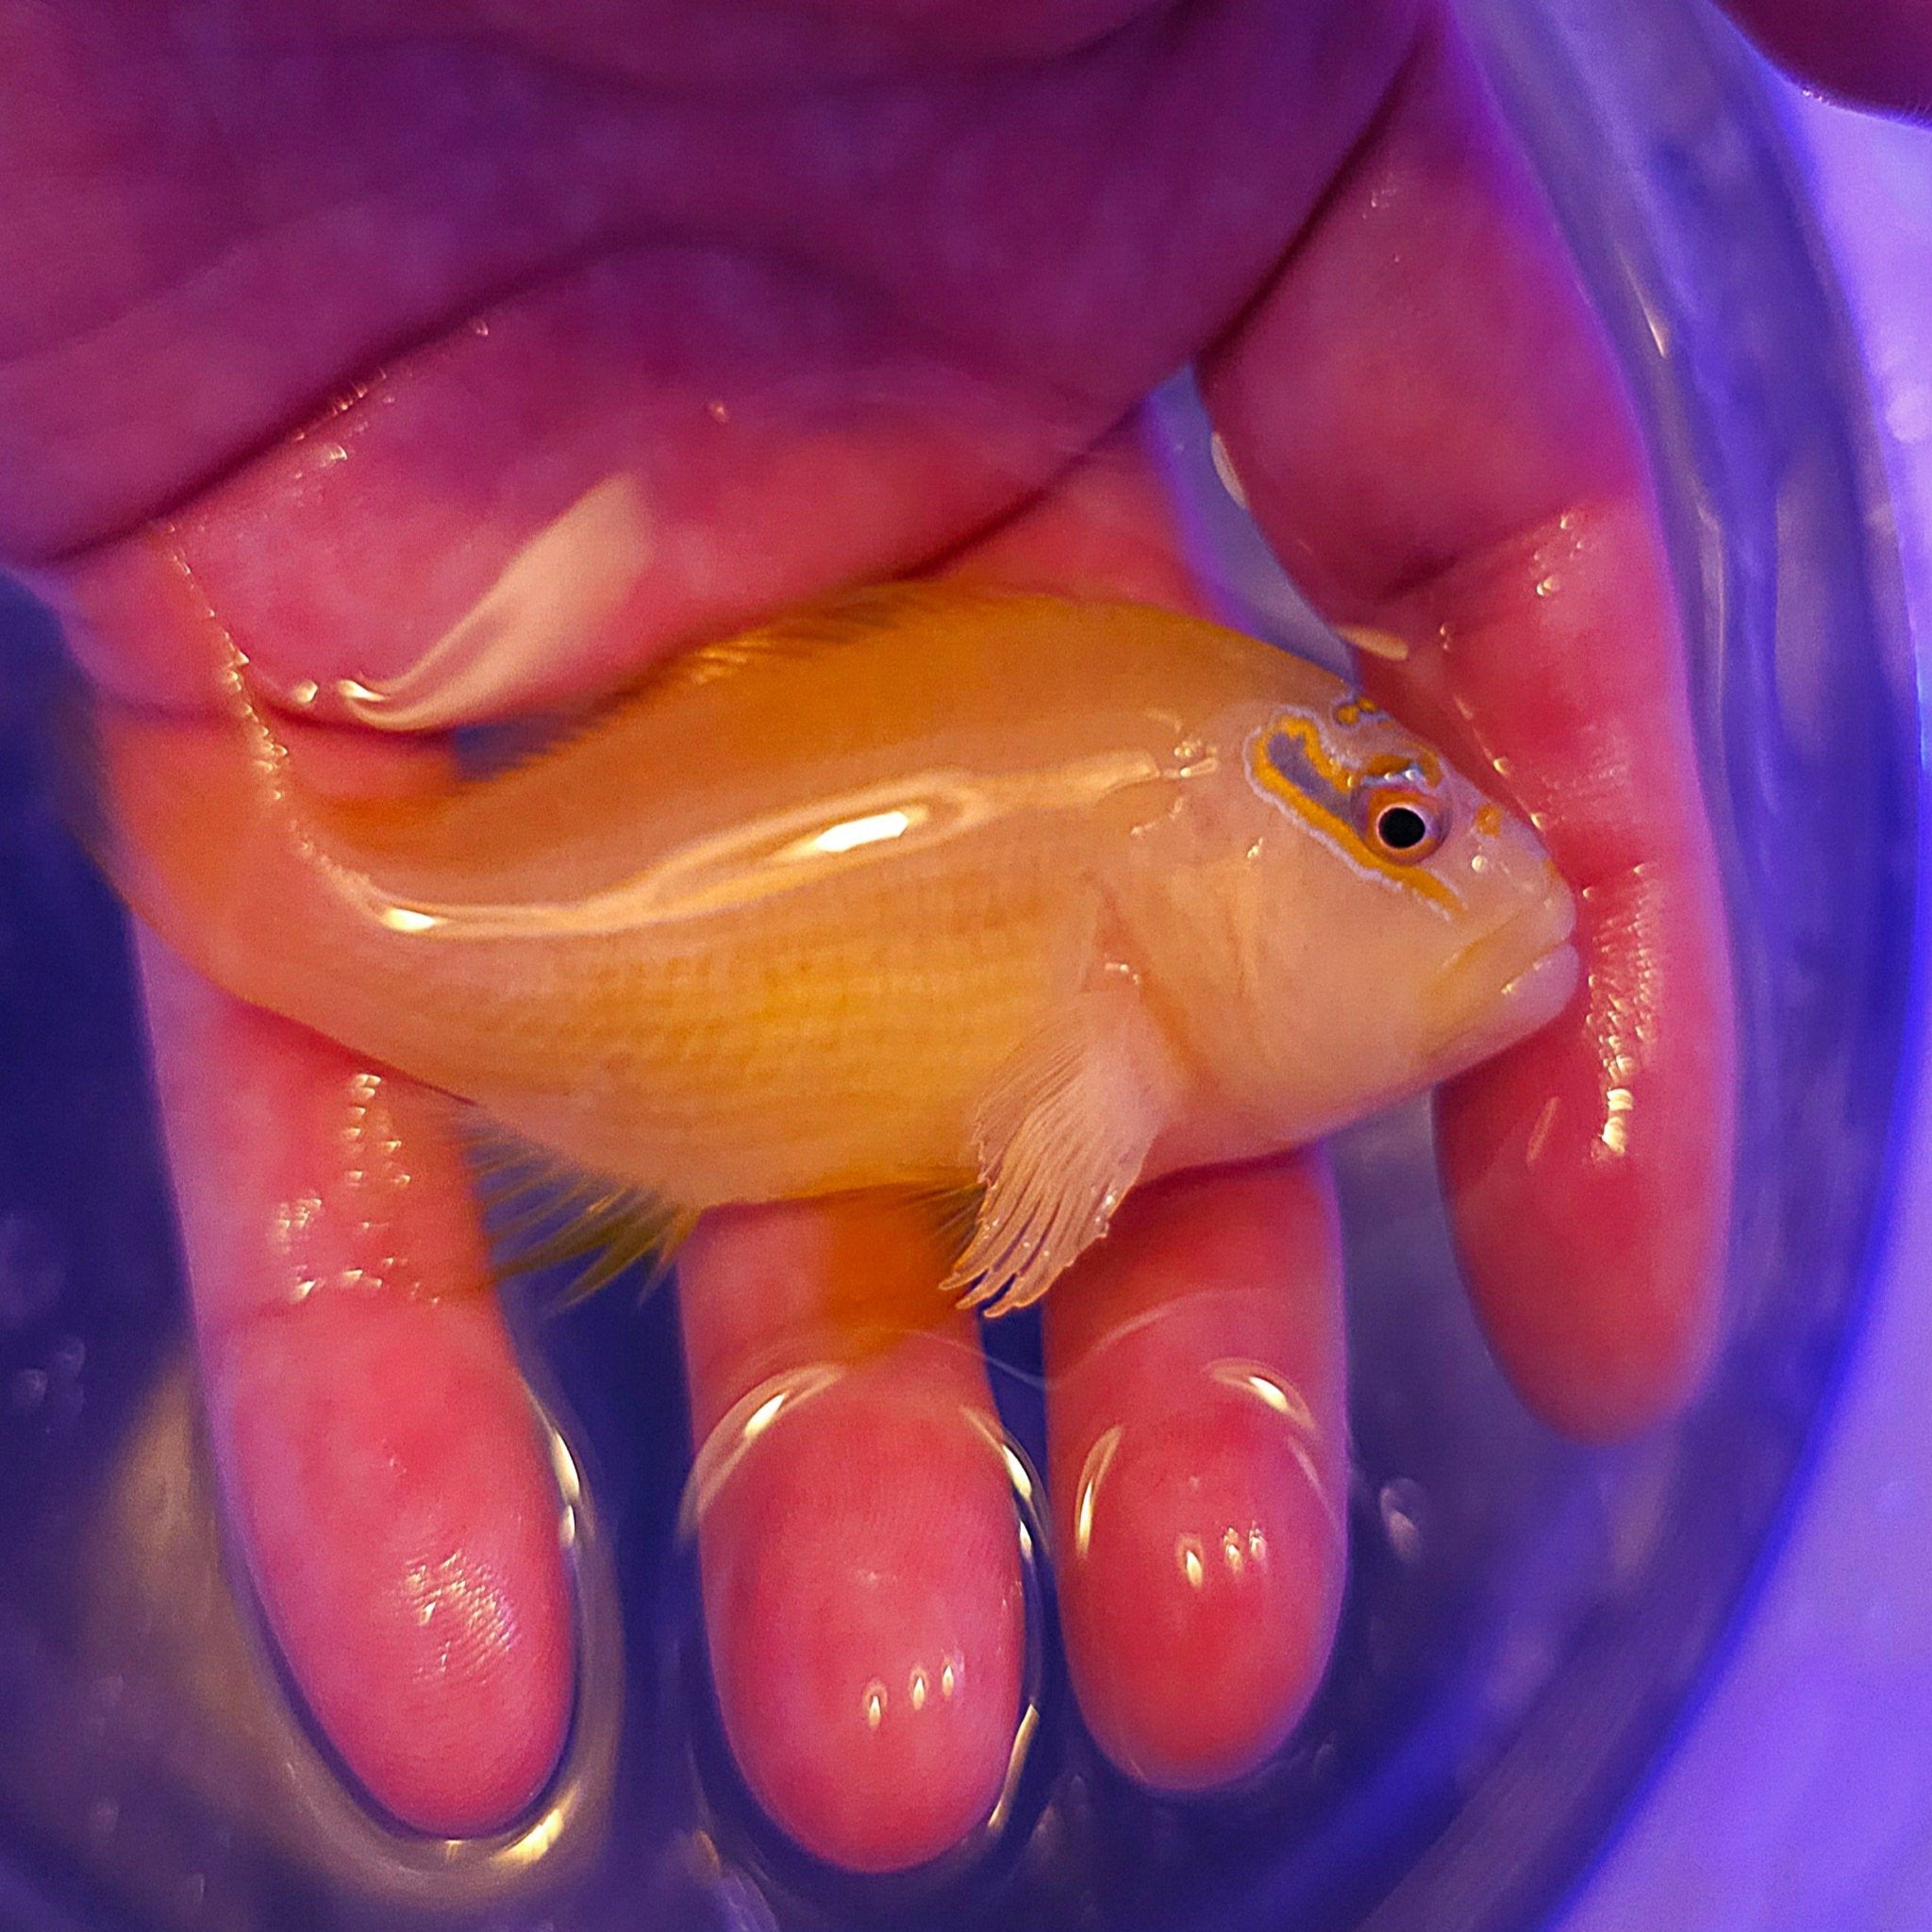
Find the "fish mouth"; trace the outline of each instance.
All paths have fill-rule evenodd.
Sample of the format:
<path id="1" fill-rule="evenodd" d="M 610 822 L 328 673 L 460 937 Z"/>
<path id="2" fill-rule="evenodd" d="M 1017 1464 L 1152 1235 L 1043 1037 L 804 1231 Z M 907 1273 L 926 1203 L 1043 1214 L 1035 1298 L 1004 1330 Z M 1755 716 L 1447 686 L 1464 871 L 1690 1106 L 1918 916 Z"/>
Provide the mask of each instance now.
<path id="1" fill-rule="evenodd" d="M 1454 955 L 1431 990 L 1427 1024 L 1430 1057 L 1446 1064 L 1440 1079 L 1479 1062 L 1544 1026 L 1569 1005 L 1580 976 L 1580 957 L 1572 938 L 1575 927 L 1574 903 L 1566 891 L 1515 914 Z"/>

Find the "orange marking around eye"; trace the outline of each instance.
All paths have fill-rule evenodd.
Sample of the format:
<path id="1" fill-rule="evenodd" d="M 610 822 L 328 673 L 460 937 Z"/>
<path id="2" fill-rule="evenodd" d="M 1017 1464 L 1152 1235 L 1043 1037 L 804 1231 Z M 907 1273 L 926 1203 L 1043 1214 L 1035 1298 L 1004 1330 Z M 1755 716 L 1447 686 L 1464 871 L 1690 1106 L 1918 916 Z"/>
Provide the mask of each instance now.
<path id="1" fill-rule="evenodd" d="M 1502 829 L 1503 820 L 1500 808 L 1492 803 L 1486 803 L 1477 808 L 1473 821 L 1475 830 L 1480 834 L 1492 837 L 1499 835 Z"/>
<path id="2" fill-rule="evenodd" d="M 1406 776 L 1412 771 L 1419 774 L 1426 787 L 1435 788 L 1441 784 L 1441 761 L 1425 748 L 1419 746 L 1411 753 L 1392 753 L 1380 755 L 1368 760 L 1361 768 L 1362 776 L 1371 779 Z"/>
<path id="3" fill-rule="evenodd" d="M 1276 735 L 1293 739 L 1315 772 L 1338 793 L 1349 793 L 1360 783 L 1359 769 L 1331 755 L 1312 719 L 1292 712 L 1274 719 L 1261 735 L 1257 756 L 1262 763 L 1267 763 L 1266 741 Z"/>
<path id="4" fill-rule="evenodd" d="M 1249 763 L 1252 779 L 1270 795 L 1284 802 L 1315 829 L 1337 842 L 1354 860 L 1451 912 L 1460 909 L 1460 898 L 1439 879 L 1412 862 L 1406 865 L 1386 858 L 1366 843 L 1353 824 L 1313 799 L 1275 766 L 1268 753 L 1269 741 L 1277 734 L 1291 737 L 1302 746 L 1311 767 L 1340 794 L 1348 794 L 1361 782 L 1362 773 L 1341 764 L 1329 756 L 1310 720 L 1290 713 L 1276 720 L 1253 739 Z M 1399 760 L 1397 769 L 1407 771 L 1410 760 Z"/>

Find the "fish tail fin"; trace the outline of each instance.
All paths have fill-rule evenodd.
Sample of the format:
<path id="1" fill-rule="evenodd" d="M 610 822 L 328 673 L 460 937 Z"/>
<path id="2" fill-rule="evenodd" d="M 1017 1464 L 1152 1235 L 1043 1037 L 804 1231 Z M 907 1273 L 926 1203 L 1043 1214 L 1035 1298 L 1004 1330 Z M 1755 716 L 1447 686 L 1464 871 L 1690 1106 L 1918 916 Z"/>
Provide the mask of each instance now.
<path id="1" fill-rule="evenodd" d="M 279 774 L 280 747 L 245 692 L 238 656 L 224 680 L 224 710 L 215 716 L 189 716 L 135 706 L 97 690 L 75 669 L 63 676 L 54 707 L 54 797 L 63 821 L 124 900 L 174 948 L 208 975 L 246 997 L 251 962 L 276 949 L 263 935 L 279 930 L 291 941 L 299 916 L 288 795 Z"/>

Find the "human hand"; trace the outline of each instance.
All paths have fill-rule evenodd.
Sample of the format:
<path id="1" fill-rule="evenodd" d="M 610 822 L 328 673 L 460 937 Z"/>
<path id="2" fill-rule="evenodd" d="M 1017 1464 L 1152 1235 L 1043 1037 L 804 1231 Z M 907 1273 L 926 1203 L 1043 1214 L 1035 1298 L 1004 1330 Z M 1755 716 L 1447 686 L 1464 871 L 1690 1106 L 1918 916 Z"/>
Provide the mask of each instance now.
<path id="1" fill-rule="evenodd" d="M 404 39 L 390 8 L 70 5 L 0 12 L 12 118 L 0 291 L 0 544 L 60 609 L 92 675 L 142 703 L 197 705 L 210 624 L 233 636 L 269 689 L 322 694 L 291 737 L 318 779 L 353 791 L 447 782 L 446 748 L 326 722 L 340 680 L 410 692 L 395 720 L 438 728 L 597 691 L 652 657 L 839 583 L 940 563 L 1025 585 L 1191 600 L 1156 479 L 1120 424 L 1153 383 L 1191 357 L 1258 522 L 1326 613 L 1407 645 L 1366 666 L 1373 691 L 1533 813 L 1581 901 L 1589 991 L 1556 1026 L 1441 1097 L 1443 1174 L 1478 1310 L 1524 1398 L 1561 1428 L 1599 1438 L 1642 1426 L 1685 1398 L 1712 1344 L 1728 1174 L 1730 993 L 1715 874 L 1695 781 L 1670 590 L 1624 402 L 1549 224 L 1440 8 L 1221 4 L 924 9 L 750 1 L 636 21 L 629 8 L 423 0 Z M 485 1277 L 482 1238 L 439 1113 L 409 1082 L 222 996 L 149 946 L 143 967 L 211 1421 L 228 1502 L 290 1666 L 347 1763 L 405 1823 L 458 1836 L 500 1824 L 541 1787 L 568 1724 L 575 1667 L 551 1482 Z M 808 1847 L 869 1870 L 933 1855 L 984 1816 L 1004 1773 L 1018 1693 L 1019 1603 L 1006 1479 L 958 1412 L 991 1413 L 969 1323 L 929 1313 L 938 1261 L 890 1210 L 791 1206 L 715 1216 L 690 1244 L 678 1292 L 699 1434 L 778 1375 L 830 1359 L 846 1373 L 735 1467 L 700 1526 L 708 1627 L 725 1728 L 759 1798 Z M 1320 1678 L 1342 1579 L 1341 1278 L 1318 1158 L 1150 1189 L 1045 1307 L 1052 1498 L 1065 1641 L 1084 1712 L 1106 1751 L 1155 1785 L 1199 1787 L 1240 1773 L 1280 1742 Z M 420 691 L 403 679 L 440 639 L 521 638 L 515 678 Z M 539 540 L 615 476 L 624 515 L 587 582 Z M 1257 1402 L 1210 1372 L 1249 1363 L 1283 1398 Z M 773 1633 L 812 1636 L 769 1672 Z"/>
<path id="2" fill-rule="evenodd" d="M 1729 8 L 1740 25 L 1798 79 L 1821 87 L 1853 104 L 1894 109 L 1922 117 L 1932 116 L 1932 13 L 1918 0 L 1871 0 L 1850 8 L 1830 0 L 1732 0 Z"/>

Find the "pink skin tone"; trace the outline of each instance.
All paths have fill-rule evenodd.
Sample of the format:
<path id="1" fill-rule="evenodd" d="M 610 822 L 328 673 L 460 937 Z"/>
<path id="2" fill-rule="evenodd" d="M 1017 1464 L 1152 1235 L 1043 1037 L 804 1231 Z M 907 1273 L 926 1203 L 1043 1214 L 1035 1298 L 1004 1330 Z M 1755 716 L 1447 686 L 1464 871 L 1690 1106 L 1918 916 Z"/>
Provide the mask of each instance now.
<path id="1" fill-rule="evenodd" d="M 1796 77 L 1850 102 L 1924 117 L 1932 116 L 1932 11 L 1920 0 L 1865 0 L 1857 7 L 1834 6 L 1830 0 L 1736 0 L 1730 10 L 1764 50 Z"/>
<path id="2" fill-rule="evenodd" d="M 901 6 L 891 0 L 716 0 L 705 8 L 421 0 L 398 41 L 392 6 L 167 9 L 64 5 L 0 9 L 9 135 L 0 158 L 0 552 L 60 608 L 92 675 L 147 703 L 202 703 L 210 613 L 275 686 L 394 674 L 466 610 L 533 532 L 618 469 L 649 507 L 649 564 L 630 593 L 491 702 L 492 711 L 596 691 L 643 659 L 834 583 L 939 562 L 1008 582 L 1190 600 L 1157 490 L 1117 425 L 1150 384 L 1191 355 L 1265 531 L 1330 615 L 1404 637 L 1407 660 L 1368 667 L 1374 691 L 1532 810 L 1584 900 L 1590 992 L 1551 1032 L 1442 1097 L 1443 1168 L 1476 1306 L 1524 1399 L 1563 1428 L 1607 1439 L 1664 1417 L 1692 1391 L 1714 1341 L 1728 1126 L 1728 976 L 1710 851 L 1689 760 L 1672 606 L 1628 413 L 1558 247 L 1440 8 L 1430 4 Z M 418 1829 L 466 1834 L 508 1821 L 541 1790 L 568 1724 L 575 1672 L 553 1491 L 437 1108 L 404 1081 L 221 996 L 149 946 L 143 971 L 214 1432 L 230 1508 L 278 1639 L 319 1719 L 376 1801 Z M 803 1843 L 860 1871 L 916 1863 L 974 1827 L 1001 1784 L 1018 1694 L 1018 1607 L 1004 1479 L 957 1417 L 986 1399 L 968 1329 L 923 1315 L 882 1343 L 875 1299 L 912 1307 L 939 1263 L 902 1223 L 792 1206 L 712 1219 L 692 1243 L 681 1293 L 688 1371 L 701 1432 L 774 1373 L 825 1359 L 847 1371 L 735 1465 L 700 1521 L 706 1610 L 726 1732 L 759 1798 Z M 1241 1774 L 1279 1743 L 1320 1679 L 1342 1581 L 1341 1281 L 1318 1160 L 1164 1183 L 1048 1302 L 1050 1494 L 1074 1683 L 1102 1748 L 1151 1784 L 1195 1789 Z M 338 791 L 441 783 L 442 753 L 340 728 L 305 728 L 301 755 Z"/>
<path id="3" fill-rule="evenodd" d="M 824 1857 L 863 1872 L 941 1855 L 991 1811 L 1017 1724 L 1026 1632 L 1011 1496 L 998 1456 L 999 1426 L 971 1317 L 957 1312 L 935 1324 L 932 1299 L 945 1264 L 928 1219 L 910 1209 L 851 1200 L 721 1211 L 706 1219 L 680 1263 L 680 1307 L 695 1432 L 722 1448 L 739 1439 L 720 1424 L 733 1405 L 774 1393 L 792 1372 L 837 1367 L 840 1378 L 783 1411 L 702 1494 L 698 1524 L 707 1630 L 726 1732 L 748 1783 L 773 1815 Z M 881 1481 L 880 1471 L 904 1469 L 911 1481 Z"/>
<path id="4" fill-rule="evenodd" d="M 331 1044 L 225 998 L 149 940 L 141 958 L 170 1153 L 179 1171 L 220 1182 L 180 1191 L 206 1400 L 233 1521 L 250 1553 L 264 1609 L 316 1716 L 366 1785 L 426 1830 L 454 1837 L 487 1828 L 522 1805 L 551 1769 L 571 1717 L 571 1602 L 558 1559 L 559 1503 L 539 1447 L 534 1415 L 488 1287 L 487 1257 L 439 1107 L 411 1083 L 359 1068 Z"/>
<path id="5" fill-rule="evenodd" d="M 1128 1203 L 1116 1231 L 1051 1298 L 1045 1313 L 1046 1369 L 1054 1389 L 1048 1462 L 1064 1641 L 1080 1707 L 1103 1750 L 1129 1774 L 1163 1789 L 1207 1789 L 1249 1771 L 1285 1740 L 1319 1683 L 1335 1630 L 1344 1579 L 1347 1450 L 1339 1240 L 1324 1165 L 1307 1158 L 1162 1182 Z"/>

